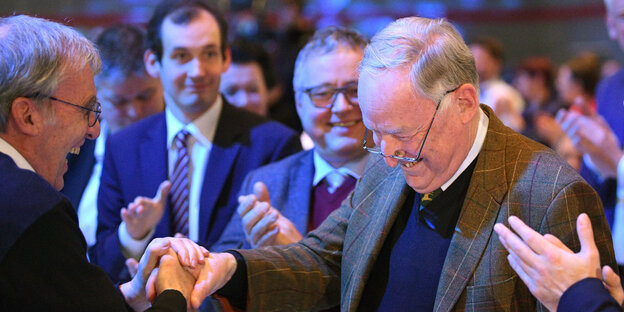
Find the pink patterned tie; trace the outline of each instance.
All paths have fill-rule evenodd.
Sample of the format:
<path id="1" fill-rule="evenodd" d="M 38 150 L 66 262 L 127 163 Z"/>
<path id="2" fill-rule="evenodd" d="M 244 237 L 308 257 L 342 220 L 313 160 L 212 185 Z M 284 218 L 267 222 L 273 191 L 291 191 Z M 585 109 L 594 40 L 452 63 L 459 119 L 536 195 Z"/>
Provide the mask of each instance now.
<path id="1" fill-rule="evenodd" d="M 171 197 L 172 211 L 171 220 L 172 234 L 180 233 L 188 237 L 189 192 L 189 156 L 187 150 L 187 139 L 189 134 L 186 130 L 182 130 L 175 136 L 173 144 L 177 147 L 178 156 L 175 162 L 172 174 L 170 180 L 172 184 L 171 191 Z"/>

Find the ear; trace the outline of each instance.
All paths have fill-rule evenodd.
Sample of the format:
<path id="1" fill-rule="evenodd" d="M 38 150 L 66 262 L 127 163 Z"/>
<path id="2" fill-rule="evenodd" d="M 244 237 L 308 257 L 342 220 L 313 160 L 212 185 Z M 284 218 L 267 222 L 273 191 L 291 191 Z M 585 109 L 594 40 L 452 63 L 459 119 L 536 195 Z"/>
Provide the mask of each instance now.
<path id="1" fill-rule="evenodd" d="M 36 105 L 32 99 L 24 97 L 17 97 L 11 104 L 9 123 L 12 124 L 15 130 L 26 135 L 35 136 L 41 133 L 43 130 L 45 119 L 40 110 L 36 106 Z"/>
<path id="2" fill-rule="evenodd" d="M 453 94 L 453 98 L 456 102 L 459 109 L 460 118 L 461 122 L 465 124 L 471 122 L 478 111 L 479 107 L 479 100 L 476 89 L 473 85 L 467 83 L 460 86 Z"/>
<path id="3" fill-rule="evenodd" d="M 157 58 L 156 54 L 150 49 L 149 49 L 145 51 L 144 56 L 144 62 L 147 73 L 154 78 L 159 78 L 160 68 L 160 63 Z"/>
<path id="4" fill-rule="evenodd" d="M 614 18 L 607 12 L 606 16 L 605 17 L 606 28 L 607 28 L 609 36 L 611 40 L 616 40 L 617 38 L 617 31 Z"/>
<path id="5" fill-rule="evenodd" d="M 225 52 L 224 56 L 223 71 L 221 72 L 226 72 L 230 66 L 232 61 L 231 51 L 230 47 L 227 47 L 224 52 Z"/>

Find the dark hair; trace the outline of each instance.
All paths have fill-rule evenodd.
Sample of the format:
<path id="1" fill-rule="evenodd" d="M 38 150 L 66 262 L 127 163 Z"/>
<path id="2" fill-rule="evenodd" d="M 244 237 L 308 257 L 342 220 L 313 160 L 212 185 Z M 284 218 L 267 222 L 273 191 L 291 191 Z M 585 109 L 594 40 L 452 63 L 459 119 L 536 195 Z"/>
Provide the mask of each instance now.
<path id="1" fill-rule="evenodd" d="M 590 52 L 584 52 L 566 61 L 564 64 L 570 68 L 574 80 L 581 84 L 586 93 L 593 96 L 595 94 L 595 90 L 600 79 L 600 56 Z"/>
<path id="2" fill-rule="evenodd" d="M 220 35 L 220 40 L 222 56 L 225 58 L 225 52 L 227 48 L 227 23 L 223 15 L 216 7 L 211 4 L 201 0 L 163 0 L 156 7 L 153 14 L 148 23 L 147 30 L 147 48 L 153 51 L 159 61 L 162 59 L 163 49 L 161 27 L 166 17 L 170 16 L 174 24 L 187 24 L 198 16 L 200 10 L 204 10 L 211 14 L 216 20 L 219 27 Z"/>
<path id="3" fill-rule="evenodd" d="M 549 58 L 544 56 L 535 56 L 524 59 L 518 66 L 517 70 L 519 73 L 523 72 L 528 74 L 530 77 L 540 76 L 544 78 L 544 81 L 547 87 L 552 87 L 554 80 L 554 71 L 553 66 Z"/>
<path id="4" fill-rule="evenodd" d="M 481 47 L 487 51 L 493 58 L 502 62 L 504 57 L 504 51 L 503 44 L 498 40 L 494 38 L 490 37 L 479 37 L 471 44 L 477 45 Z"/>
<path id="5" fill-rule="evenodd" d="M 230 44 L 232 56 L 232 64 L 245 64 L 256 63 L 260 66 L 267 88 L 271 89 L 273 87 L 277 84 L 277 74 L 270 56 L 268 53 L 260 44 L 242 39 L 237 39 Z"/>
<path id="6" fill-rule="evenodd" d="M 99 50 L 102 61 L 102 70 L 98 77 L 106 78 L 115 71 L 119 71 L 125 77 L 135 73 L 145 73 L 145 68 L 143 58 L 145 50 L 145 34 L 143 30 L 135 26 L 127 25 L 117 25 L 104 29 L 97 38 L 95 42 Z"/>

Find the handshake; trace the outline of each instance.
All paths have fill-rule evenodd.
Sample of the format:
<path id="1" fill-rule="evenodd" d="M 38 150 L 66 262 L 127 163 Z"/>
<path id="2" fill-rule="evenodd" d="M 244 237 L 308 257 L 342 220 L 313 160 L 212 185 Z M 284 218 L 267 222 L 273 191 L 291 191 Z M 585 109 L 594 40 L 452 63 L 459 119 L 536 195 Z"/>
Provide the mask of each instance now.
<path id="1" fill-rule="evenodd" d="M 136 273 L 130 282 L 119 285 L 127 303 L 136 311 L 142 311 L 148 308 L 160 293 L 168 289 L 176 290 L 182 293 L 187 302 L 187 309 L 192 311 L 198 309 L 205 298 L 224 286 L 234 273 L 237 265 L 234 256 L 228 253 L 212 253 L 187 238 L 155 238 L 148 246 L 138 264 Z"/>

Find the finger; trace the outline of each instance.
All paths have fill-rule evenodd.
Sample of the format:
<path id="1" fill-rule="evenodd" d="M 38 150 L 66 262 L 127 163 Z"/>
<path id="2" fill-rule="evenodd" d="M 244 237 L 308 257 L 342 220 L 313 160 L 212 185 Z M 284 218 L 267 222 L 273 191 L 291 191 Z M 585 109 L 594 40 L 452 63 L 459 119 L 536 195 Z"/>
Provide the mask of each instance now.
<path id="1" fill-rule="evenodd" d="M 269 210 L 268 204 L 263 202 L 259 202 L 255 207 L 242 217 L 242 223 L 247 234 L 251 234 L 252 229 L 258 221 L 262 219 Z"/>
<path id="2" fill-rule="evenodd" d="M 552 244 L 561 249 L 569 253 L 574 253 L 569 248 L 556 237 L 553 235 L 549 234 L 545 234 L 544 237 L 547 240 Z"/>
<path id="3" fill-rule="evenodd" d="M 500 224 L 496 224 L 494 228 L 498 235 L 504 239 L 503 244 L 509 253 L 515 255 L 524 262 L 530 264 L 534 265 L 540 262 L 537 254 L 517 235 L 512 232 L 511 230 L 499 223 Z"/>
<path id="4" fill-rule="evenodd" d="M 130 215 L 128 209 L 124 208 L 122 208 L 120 212 L 120 216 L 123 222 L 128 223 L 129 223 L 130 217 Z"/>
<path id="5" fill-rule="evenodd" d="M 147 300 L 153 303 L 157 295 L 156 286 L 156 281 L 158 273 L 158 268 L 155 268 L 151 273 L 148 279 L 145 287 L 146 295 Z"/>
<path id="6" fill-rule="evenodd" d="M 239 197 L 239 205 L 237 208 L 237 213 L 242 217 L 246 215 L 255 205 L 256 203 L 256 199 L 255 195 L 245 195 Z"/>
<path id="7" fill-rule="evenodd" d="M 133 277 L 136 275 L 138 268 L 139 263 L 138 262 L 136 259 L 132 258 L 128 258 L 125 262 L 126 266 L 131 277 Z"/>
<path id="8" fill-rule="evenodd" d="M 516 257 L 511 254 L 507 256 L 507 258 L 509 263 L 512 268 L 518 275 L 521 279 L 527 286 L 530 289 L 534 289 L 535 281 L 527 274 L 519 263 L 519 261 Z"/>
<path id="9" fill-rule="evenodd" d="M 185 235 L 180 233 L 176 233 L 175 235 L 174 233 L 174 238 L 186 238 L 186 237 Z"/>
<path id="10" fill-rule="evenodd" d="M 260 219 L 252 229 L 250 234 L 251 234 L 252 241 L 255 245 L 270 229 L 277 227 L 275 223 L 276 223 L 277 219 L 276 214 L 270 210 L 269 210 L 262 219 Z"/>
<path id="11" fill-rule="evenodd" d="M 160 184 L 157 192 L 154 198 L 152 199 L 156 202 L 160 202 L 164 205 L 172 185 L 167 179 Z"/>
<path id="12" fill-rule="evenodd" d="M 170 245 L 169 239 L 160 238 L 156 238 L 149 244 L 139 263 L 138 275 L 139 271 L 144 282 L 149 273 L 157 266 L 159 259 L 162 255 L 166 254 L 169 249 Z"/>
<path id="13" fill-rule="evenodd" d="M 508 221 L 511 227 L 518 235 L 523 241 L 523 245 L 525 245 L 529 247 L 538 254 L 542 254 L 550 248 L 551 244 L 543 238 L 543 236 L 528 226 L 521 220 L 515 216 L 510 216 Z M 522 258 L 524 262 L 527 259 Z M 512 243 L 511 241 L 508 242 Z"/>
<path id="14" fill-rule="evenodd" d="M 171 247 L 177 255 L 179 262 L 184 266 L 191 266 L 191 263 L 189 254 L 188 245 L 184 243 L 186 239 L 182 238 L 170 238 L 171 243 Z"/>
<path id="15" fill-rule="evenodd" d="M 609 289 L 612 288 L 621 287 L 621 284 L 619 275 L 613 271 L 613 270 L 610 266 L 606 265 L 602 267 L 602 277 L 603 281 Z"/>
<path id="16" fill-rule="evenodd" d="M 279 233 L 279 227 L 275 226 L 265 233 L 258 241 L 256 245 L 256 247 L 262 247 L 276 245 L 275 241 L 276 241 L 277 236 Z"/>
<path id="17" fill-rule="evenodd" d="M 581 213 L 577 219 L 577 231 L 581 245 L 581 249 L 580 253 L 588 255 L 597 255 L 598 251 L 594 239 L 593 231 L 590 219 L 586 213 Z"/>
<path id="18" fill-rule="evenodd" d="M 266 186 L 263 182 L 256 182 L 254 185 L 254 193 L 259 201 L 267 202 L 270 206 L 270 199 L 267 187 Z"/>

